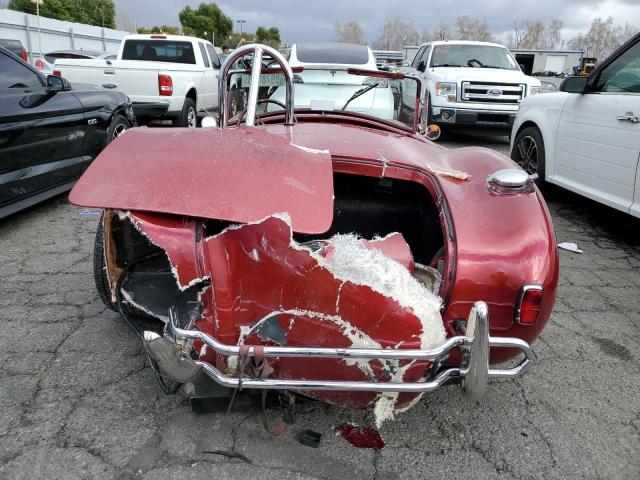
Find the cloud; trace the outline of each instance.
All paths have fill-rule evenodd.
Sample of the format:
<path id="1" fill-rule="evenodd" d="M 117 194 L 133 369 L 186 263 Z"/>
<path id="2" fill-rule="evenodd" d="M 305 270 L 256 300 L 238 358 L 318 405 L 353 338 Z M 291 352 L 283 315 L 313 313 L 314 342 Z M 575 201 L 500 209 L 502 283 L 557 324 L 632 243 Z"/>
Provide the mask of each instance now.
<path id="1" fill-rule="evenodd" d="M 280 28 L 282 39 L 288 42 L 332 40 L 335 34 L 335 22 L 359 21 L 369 43 L 377 38 L 385 18 L 399 17 L 403 20 L 412 22 L 419 31 L 436 28 L 441 22 L 453 23 L 458 16 L 463 15 L 486 20 L 494 33 L 500 37 L 510 30 L 514 21 L 538 19 L 544 21 L 557 17 L 565 23 L 563 37 L 567 40 L 577 32 L 586 31 L 593 18 L 613 16 L 617 24 L 628 22 L 640 28 L 640 3 L 636 0 L 564 0 L 561 4 L 556 0 L 515 1 L 509 0 L 494 0 L 490 2 L 475 0 L 463 2 L 456 0 L 441 0 L 437 3 L 418 0 L 391 1 L 387 0 L 328 0 L 312 2 L 305 2 L 298 0 L 226 0 L 217 2 L 223 11 L 234 20 L 234 28 L 238 29 L 237 19 L 247 20 L 242 29 L 253 32 L 259 26 Z M 149 26 L 163 24 L 178 25 L 178 11 L 188 5 L 196 7 L 200 1 L 172 0 L 114 0 L 118 9 L 139 25 Z"/>

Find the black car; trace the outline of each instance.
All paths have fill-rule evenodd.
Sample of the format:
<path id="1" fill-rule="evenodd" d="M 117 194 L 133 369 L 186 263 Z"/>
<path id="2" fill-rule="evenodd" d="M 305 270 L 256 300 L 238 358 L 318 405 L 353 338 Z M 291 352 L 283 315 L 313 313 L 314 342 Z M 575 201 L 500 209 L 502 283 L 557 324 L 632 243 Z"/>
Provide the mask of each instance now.
<path id="1" fill-rule="evenodd" d="M 4 217 L 53 196 L 69 190 L 91 162 L 107 144 L 135 123 L 130 100 L 122 92 L 106 91 L 90 86 L 71 86 L 69 82 L 59 77 L 42 75 L 34 68 L 0 46 L 0 218 Z"/>

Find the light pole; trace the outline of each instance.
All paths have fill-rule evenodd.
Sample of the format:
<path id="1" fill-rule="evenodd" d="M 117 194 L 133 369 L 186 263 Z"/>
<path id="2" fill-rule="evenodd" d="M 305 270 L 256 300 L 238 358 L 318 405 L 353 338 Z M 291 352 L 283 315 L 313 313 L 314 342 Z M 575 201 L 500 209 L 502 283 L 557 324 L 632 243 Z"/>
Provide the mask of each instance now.
<path id="1" fill-rule="evenodd" d="M 44 4 L 44 0 L 31 0 L 31 2 L 36 4 L 36 10 L 38 21 L 37 19 L 38 27 L 38 45 L 39 55 L 38 53 L 39 58 L 42 58 L 41 37 L 40 19 L 39 10 L 39 6 L 43 4 Z"/>
<path id="2" fill-rule="evenodd" d="M 237 20 L 237 24 L 238 22 L 240 25 L 240 37 L 242 41 L 243 29 L 243 24 L 246 23 L 246 20 Z"/>

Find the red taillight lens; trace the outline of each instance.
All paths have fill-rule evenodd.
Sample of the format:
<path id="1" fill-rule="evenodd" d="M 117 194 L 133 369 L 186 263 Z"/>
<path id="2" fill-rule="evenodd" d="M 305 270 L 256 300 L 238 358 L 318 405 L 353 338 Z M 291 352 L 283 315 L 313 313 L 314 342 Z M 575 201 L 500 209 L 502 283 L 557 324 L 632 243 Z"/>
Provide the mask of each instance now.
<path id="1" fill-rule="evenodd" d="M 28 62 L 27 52 L 26 49 L 22 48 L 21 53 L 21 58 L 26 62 Z"/>
<path id="2" fill-rule="evenodd" d="M 536 323 L 541 309 L 543 294 L 543 290 L 541 286 L 533 285 L 527 285 L 522 288 L 519 296 L 519 300 L 516 306 L 516 322 L 525 325 L 532 325 Z"/>
<path id="3" fill-rule="evenodd" d="M 60 77 L 62 76 L 60 71 L 58 70 L 53 70 L 52 75 L 55 76 Z"/>
<path id="4" fill-rule="evenodd" d="M 35 63 L 35 67 L 39 70 L 43 70 L 44 68 L 44 63 L 41 59 L 37 59 Z"/>
<path id="5" fill-rule="evenodd" d="M 172 78 L 168 75 L 164 75 L 160 74 L 159 76 L 158 74 L 159 94 L 162 96 L 172 96 L 173 92 L 173 87 Z"/>

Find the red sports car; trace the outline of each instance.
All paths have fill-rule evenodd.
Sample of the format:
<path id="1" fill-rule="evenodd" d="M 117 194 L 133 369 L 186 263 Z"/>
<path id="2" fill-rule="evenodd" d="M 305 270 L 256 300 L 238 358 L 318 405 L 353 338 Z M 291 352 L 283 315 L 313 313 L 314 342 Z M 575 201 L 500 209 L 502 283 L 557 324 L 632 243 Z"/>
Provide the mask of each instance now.
<path id="1" fill-rule="evenodd" d="M 378 423 L 415 404 L 422 394 L 458 382 L 464 393 L 476 399 L 490 379 L 513 378 L 525 372 L 536 359 L 531 345 L 550 318 L 558 280 L 558 254 L 553 225 L 544 200 L 531 178 L 506 156 L 480 147 L 448 150 L 425 138 L 420 80 L 393 73 L 318 65 L 323 75 L 308 75 L 312 68 L 293 71 L 277 50 L 253 44 L 232 52 L 222 69 L 220 85 L 220 118 L 214 129 L 133 129 L 117 139 L 95 160 L 70 194 L 75 205 L 105 209 L 96 237 L 95 264 L 96 285 L 103 301 L 131 321 L 133 315 L 158 319 L 165 323 L 160 331 L 139 331 L 158 377 L 166 385 L 187 384 L 184 393 L 194 398 L 225 395 L 237 388 L 290 391 L 340 406 L 373 409 Z M 247 102 L 244 112 L 231 112 L 230 86 L 245 89 Z M 377 114 L 375 96 L 393 99 L 393 119 Z M 254 54 L 253 71 L 231 70 L 231 65 L 246 54 Z M 315 82 L 326 82 L 327 72 L 336 79 L 323 95 Z M 505 368 L 489 367 L 518 356 L 522 360 Z M 306 105 L 296 104 L 296 96 L 317 95 Z M 277 68 L 263 67 L 262 56 L 273 58 Z"/>

